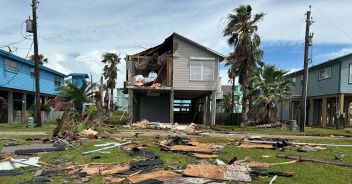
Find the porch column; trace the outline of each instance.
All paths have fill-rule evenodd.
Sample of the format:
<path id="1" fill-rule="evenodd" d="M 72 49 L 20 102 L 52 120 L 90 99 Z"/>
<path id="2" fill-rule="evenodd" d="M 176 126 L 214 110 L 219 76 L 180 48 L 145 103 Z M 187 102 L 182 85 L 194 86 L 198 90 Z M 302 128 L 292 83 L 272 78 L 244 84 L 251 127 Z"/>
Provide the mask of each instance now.
<path id="1" fill-rule="evenodd" d="M 170 123 L 173 124 L 174 122 L 174 90 L 171 90 L 170 93 Z"/>
<path id="2" fill-rule="evenodd" d="M 345 113 L 344 112 L 344 96 L 345 98 L 344 94 L 340 94 L 339 97 L 339 109 L 338 107 L 339 114 Z"/>
<path id="3" fill-rule="evenodd" d="M 288 120 L 292 120 L 293 119 L 292 116 L 292 103 L 291 99 L 289 99 L 288 106 L 289 110 L 288 108 Z"/>
<path id="4" fill-rule="evenodd" d="M 327 97 L 323 97 L 322 102 L 322 125 L 321 123 L 322 127 L 326 127 L 327 121 Z"/>
<path id="5" fill-rule="evenodd" d="M 312 126 L 313 122 L 313 118 L 314 106 L 314 101 L 311 97 L 309 100 L 309 105 L 310 103 L 309 108 L 308 122 L 308 126 Z"/>
<path id="6" fill-rule="evenodd" d="M 10 91 L 8 93 L 8 101 L 7 99 L 8 103 L 8 123 L 13 123 L 13 93 L 14 92 Z"/>
<path id="7" fill-rule="evenodd" d="M 134 109 L 133 111 L 134 106 L 134 102 L 133 97 L 134 99 L 134 94 L 132 90 L 130 88 L 128 91 L 129 99 L 128 108 L 128 112 L 132 120 L 132 122 L 134 122 L 136 117 L 134 117 Z"/>
<path id="8" fill-rule="evenodd" d="M 212 127 L 215 126 L 216 114 L 216 91 L 212 91 L 211 100 L 211 124 L 210 124 Z"/>
<path id="9" fill-rule="evenodd" d="M 204 125 L 206 125 L 207 121 L 207 106 L 208 102 L 207 104 L 208 98 L 206 95 L 205 97 L 203 97 L 202 101 L 203 101 L 202 105 L 203 103 L 203 111 L 202 120 Z"/>
<path id="10" fill-rule="evenodd" d="M 22 122 L 20 123 L 25 123 L 26 121 L 26 100 L 27 102 L 26 95 L 27 97 L 26 93 L 23 93 L 22 96 L 22 106 L 21 117 L 22 115 L 21 120 Z"/>

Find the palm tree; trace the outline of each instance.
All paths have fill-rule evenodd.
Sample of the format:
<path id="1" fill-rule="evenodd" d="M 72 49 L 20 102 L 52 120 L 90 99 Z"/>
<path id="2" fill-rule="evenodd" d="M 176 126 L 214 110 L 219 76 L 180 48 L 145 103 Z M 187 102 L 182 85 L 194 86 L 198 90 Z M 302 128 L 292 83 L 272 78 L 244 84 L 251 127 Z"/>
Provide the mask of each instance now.
<path id="1" fill-rule="evenodd" d="M 46 57 L 42 54 L 39 54 L 39 64 L 42 65 L 45 63 L 48 63 L 48 58 L 44 58 Z M 29 57 L 29 61 L 34 62 L 34 55 L 32 55 Z"/>
<path id="2" fill-rule="evenodd" d="M 114 110 L 114 104 L 113 95 L 116 84 L 117 78 L 117 71 L 118 73 L 117 64 L 121 63 L 120 62 L 120 59 L 119 54 L 111 53 L 104 53 L 102 57 L 103 60 L 101 62 L 105 64 L 103 71 L 103 75 L 104 77 L 107 81 L 107 86 L 110 90 L 110 109 L 113 110 Z"/>
<path id="3" fill-rule="evenodd" d="M 242 109 L 241 122 L 240 126 L 242 127 L 246 125 L 248 119 L 247 117 L 248 89 L 249 87 L 248 82 L 252 76 L 252 72 L 253 72 L 263 65 L 263 63 L 261 60 L 263 56 L 263 52 L 260 48 L 260 38 L 257 32 L 258 28 L 257 24 L 263 19 L 264 13 L 255 14 L 253 17 L 252 13 L 252 9 L 250 5 L 245 6 L 241 4 L 241 6 L 233 10 L 233 13 L 228 14 L 228 23 L 224 31 L 224 36 L 228 37 L 228 44 L 234 47 L 234 51 L 227 57 L 227 64 L 230 68 L 231 76 L 239 76 L 239 82 L 242 86 L 243 97 L 242 102 Z"/>
<path id="4" fill-rule="evenodd" d="M 228 93 L 229 94 L 225 94 L 223 97 L 222 102 L 221 100 L 222 109 L 227 113 L 231 113 L 233 112 L 234 104 L 232 99 L 233 93 L 232 94 Z"/>
<path id="5" fill-rule="evenodd" d="M 253 77 L 251 81 L 252 86 L 251 93 L 254 99 L 253 104 L 256 108 L 256 109 L 260 108 L 265 107 L 264 111 L 266 114 L 265 119 L 265 123 L 270 123 L 270 110 L 277 107 L 278 103 L 286 101 L 290 96 L 291 92 L 291 80 L 284 75 L 288 72 L 277 68 L 276 69 L 275 65 L 265 65 L 262 73 Z"/>
<path id="6" fill-rule="evenodd" d="M 73 106 L 79 113 L 82 117 L 83 103 L 88 102 L 88 101 L 93 95 L 92 88 L 96 85 L 94 84 L 89 84 L 86 82 L 84 82 L 82 86 L 78 87 L 78 86 L 69 81 L 66 81 L 67 84 L 65 86 L 61 86 L 57 88 L 60 97 L 65 100 L 72 101 L 73 105 Z"/>

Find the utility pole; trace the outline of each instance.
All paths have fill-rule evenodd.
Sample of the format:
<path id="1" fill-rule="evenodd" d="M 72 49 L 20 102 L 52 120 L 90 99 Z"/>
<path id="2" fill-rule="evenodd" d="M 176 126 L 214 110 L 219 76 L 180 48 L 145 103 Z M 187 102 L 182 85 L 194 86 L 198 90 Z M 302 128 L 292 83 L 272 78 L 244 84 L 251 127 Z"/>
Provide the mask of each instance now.
<path id="1" fill-rule="evenodd" d="M 307 110 L 306 112 L 307 106 L 307 99 L 308 79 L 308 65 L 310 60 L 308 54 L 309 56 L 309 48 L 312 44 L 313 33 L 310 33 L 310 26 L 313 22 L 311 19 L 311 6 L 309 6 L 309 9 L 306 14 L 306 24 L 305 41 L 304 60 L 304 71 L 302 91 L 301 108 L 301 112 L 300 131 L 303 132 L 304 132 L 305 126 L 305 124 L 307 120 Z"/>
<path id="2" fill-rule="evenodd" d="M 37 5 L 38 4 L 37 0 L 32 0 L 32 4 L 33 22 L 33 37 L 34 51 L 35 71 L 35 89 L 36 111 L 36 125 L 37 127 L 41 127 L 42 123 L 41 122 L 41 107 L 40 88 L 40 81 L 39 60 L 38 47 L 37 28 L 37 17 L 36 13 Z"/>

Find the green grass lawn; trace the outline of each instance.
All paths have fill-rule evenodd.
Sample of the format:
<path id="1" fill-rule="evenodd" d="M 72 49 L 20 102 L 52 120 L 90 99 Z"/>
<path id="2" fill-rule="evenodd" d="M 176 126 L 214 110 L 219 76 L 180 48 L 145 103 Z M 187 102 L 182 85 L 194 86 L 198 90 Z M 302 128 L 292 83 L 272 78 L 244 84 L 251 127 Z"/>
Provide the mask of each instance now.
<path id="1" fill-rule="evenodd" d="M 329 184 L 334 183 L 351 183 L 352 172 L 352 168 L 343 167 L 309 162 L 302 162 L 293 164 L 274 166 L 268 170 L 288 172 L 295 172 L 294 176 L 290 178 L 279 177 L 274 183 L 325 183 Z M 57 164 L 58 160 L 63 160 L 70 165 L 76 164 L 95 163 L 109 163 L 114 162 L 127 163 L 133 160 L 137 160 L 142 158 L 129 156 L 128 152 L 115 148 L 107 151 L 111 153 L 96 153 L 88 155 L 82 155 L 82 152 L 95 149 L 94 144 L 98 144 L 115 141 L 112 139 L 100 139 L 96 140 L 78 141 L 73 144 L 78 148 L 59 152 L 51 152 L 44 154 L 39 154 L 41 161 L 50 164 Z M 306 157 L 310 157 L 328 159 L 334 159 L 336 153 L 345 153 L 344 162 L 352 162 L 352 148 L 344 147 L 330 147 L 326 150 L 315 152 L 305 153 L 297 152 L 295 149 L 282 151 L 276 150 L 253 149 L 239 148 L 233 145 L 228 145 L 219 152 L 220 159 L 226 162 L 235 156 L 240 160 L 250 156 L 253 161 L 273 163 L 291 161 L 284 159 L 276 158 L 277 154 L 301 155 Z M 154 137 L 139 137 L 136 142 L 149 145 L 148 150 L 158 154 L 165 163 L 166 166 L 174 166 L 176 165 L 185 166 L 197 159 L 183 154 L 160 151 L 160 148 L 154 144 Z M 300 142 L 324 143 L 343 144 L 352 144 L 352 138 L 334 139 L 314 139 L 300 138 L 293 141 Z M 20 176 L 10 177 L 0 177 L 0 183 L 17 183 L 21 181 L 30 181 L 33 177 L 34 173 L 28 173 Z M 218 143 L 228 143 L 230 138 L 205 136 L 203 137 L 195 137 L 198 141 L 217 144 Z M 51 178 L 54 180 L 50 183 L 61 183 L 64 181 L 73 182 L 67 175 L 67 173 L 63 173 L 58 176 Z M 260 177 L 255 179 L 253 183 L 268 183 L 272 177 Z M 102 177 L 96 177 L 91 179 L 88 183 L 95 184 L 103 183 Z M 17 139 L 24 143 L 26 138 L 33 138 L 33 136 L 12 136 L 11 138 Z M 8 140 L 0 139 L 0 148 L 2 148 L 4 143 L 9 142 Z M 92 160 L 91 156 L 100 155 L 102 159 Z M 262 155 L 269 155 L 269 158 L 263 158 Z M 34 136 L 37 138 L 43 138 L 46 136 Z M 208 160 L 213 163 L 215 160 Z"/>
<path id="2" fill-rule="evenodd" d="M 305 132 L 301 132 L 298 130 L 291 131 L 286 129 L 282 130 L 278 128 L 257 128 L 253 126 L 249 126 L 242 128 L 238 126 L 218 125 L 215 127 L 225 131 L 233 131 L 239 133 L 249 133 L 258 134 L 279 135 L 290 135 L 311 136 L 328 136 L 332 135 L 337 136 L 351 136 L 352 138 L 352 130 L 350 129 L 342 129 L 322 128 L 318 128 L 306 127 Z"/>

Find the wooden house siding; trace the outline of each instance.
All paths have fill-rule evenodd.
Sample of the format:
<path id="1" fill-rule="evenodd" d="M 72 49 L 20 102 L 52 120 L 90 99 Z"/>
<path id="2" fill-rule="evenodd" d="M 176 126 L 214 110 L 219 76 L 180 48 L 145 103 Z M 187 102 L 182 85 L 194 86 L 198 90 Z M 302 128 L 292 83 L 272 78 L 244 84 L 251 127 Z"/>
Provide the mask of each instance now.
<path id="1" fill-rule="evenodd" d="M 308 82 L 308 92 L 307 96 L 310 97 L 335 94 L 339 93 L 339 78 L 340 65 L 337 61 L 337 63 L 333 63 L 328 65 L 324 65 L 320 67 L 316 68 L 313 69 L 309 71 Z M 296 77 L 296 82 L 293 84 L 292 95 L 295 95 L 300 96 L 302 93 L 302 84 L 301 80 L 302 78 L 302 74 L 298 74 L 296 75 L 292 75 L 291 78 Z M 328 67 L 331 67 L 331 77 L 326 79 L 319 79 L 319 72 L 322 68 L 323 69 Z"/>
<path id="2" fill-rule="evenodd" d="M 349 81 L 349 68 L 351 64 L 352 66 L 352 58 L 347 58 L 341 61 L 341 69 L 340 73 L 341 77 L 340 86 L 340 93 L 352 93 L 352 81 Z"/>
<path id="3" fill-rule="evenodd" d="M 184 40 L 178 38 L 177 36 L 173 38 L 174 45 L 178 45 L 176 51 L 173 55 L 173 88 L 176 90 L 217 90 L 218 86 L 219 77 L 219 56 L 215 55 L 210 52 L 196 46 Z M 192 57 L 207 58 L 214 58 L 214 80 L 208 81 L 202 81 L 190 80 L 190 60 Z"/>
<path id="4" fill-rule="evenodd" d="M 35 90 L 35 78 L 31 74 L 31 68 L 35 68 L 33 66 L 23 63 L 17 62 L 17 61 L 0 56 L 0 88 L 7 88 L 27 91 L 34 92 Z M 40 89 L 41 93 L 50 94 L 54 95 L 58 93 L 56 90 L 55 82 L 54 81 L 55 77 L 60 78 L 62 87 L 64 84 L 64 75 L 57 75 L 51 72 L 46 71 L 41 68 L 40 71 Z M 14 61 L 16 64 L 17 72 L 7 71 L 5 68 L 5 60 Z"/>

